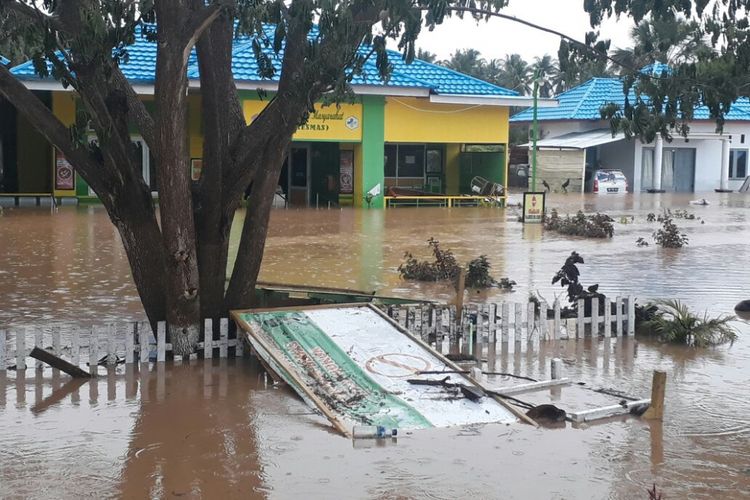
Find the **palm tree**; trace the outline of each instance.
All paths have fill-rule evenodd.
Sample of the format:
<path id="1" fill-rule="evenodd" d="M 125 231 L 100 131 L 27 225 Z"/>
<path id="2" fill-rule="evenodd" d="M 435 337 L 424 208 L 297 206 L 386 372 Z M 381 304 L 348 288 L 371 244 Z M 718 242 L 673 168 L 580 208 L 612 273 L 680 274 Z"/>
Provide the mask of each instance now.
<path id="1" fill-rule="evenodd" d="M 551 55 L 545 54 L 544 56 L 535 58 L 535 62 L 531 66 L 532 75 L 539 74 L 539 95 L 542 97 L 553 97 L 555 88 L 559 82 L 560 72 L 556 61 Z"/>
<path id="2" fill-rule="evenodd" d="M 514 90 L 523 94 L 529 94 L 531 90 L 532 73 L 531 66 L 518 54 L 511 54 L 502 59 L 502 68 L 497 83 L 509 89 Z"/>
<path id="3" fill-rule="evenodd" d="M 420 49 L 418 49 L 416 58 L 429 63 L 435 63 L 437 58 L 437 55 L 431 52 L 424 50 Z"/>
<path id="4" fill-rule="evenodd" d="M 616 69 L 620 74 L 641 68 L 651 63 L 660 62 L 668 64 L 676 64 L 694 61 L 698 56 L 708 54 L 712 49 L 700 35 L 697 30 L 698 26 L 696 22 L 678 19 L 672 21 L 664 20 L 647 20 L 642 21 L 631 30 L 631 35 L 634 45 L 629 48 L 617 48 L 611 56 L 621 65 Z"/>
<path id="5" fill-rule="evenodd" d="M 474 49 L 459 49 L 451 55 L 451 59 L 441 62 L 440 64 L 456 71 L 483 79 L 485 78 L 484 69 L 486 64 L 485 60 L 481 57 L 480 52 Z"/>

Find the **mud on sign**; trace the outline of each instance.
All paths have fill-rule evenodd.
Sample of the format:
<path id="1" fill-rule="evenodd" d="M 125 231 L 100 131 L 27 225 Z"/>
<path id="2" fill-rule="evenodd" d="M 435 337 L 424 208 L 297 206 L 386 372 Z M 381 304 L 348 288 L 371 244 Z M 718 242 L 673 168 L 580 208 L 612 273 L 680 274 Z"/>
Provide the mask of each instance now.
<path id="1" fill-rule="evenodd" d="M 545 210 L 545 193 L 541 192 L 525 192 L 523 198 L 523 223 L 542 223 Z"/>

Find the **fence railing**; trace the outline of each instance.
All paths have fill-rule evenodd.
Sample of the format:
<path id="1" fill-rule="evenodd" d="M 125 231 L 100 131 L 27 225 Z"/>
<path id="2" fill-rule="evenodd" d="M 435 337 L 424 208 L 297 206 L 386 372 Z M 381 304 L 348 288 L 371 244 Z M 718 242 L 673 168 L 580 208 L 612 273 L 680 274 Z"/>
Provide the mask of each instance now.
<path id="1" fill-rule="evenodd" d="M 41 361 L 30 360 L 29 355 L 34 347 L 45 349 L 77 366 L 88 364 L 90 372 L 95 373 L 98 364 L 114 365 L 122 362 L 131 363 L 163 362 L 167 360 L 167 353 L 172 352 L 172 344 L 167 341 L 166 322 L 158 322 L 156 336 L 148 322 L 131 322 L 83 328 L 66 325 L 33 325 L 18 327 L 0 328 L 0 371 L 13 366 L 18 370 L 24 370 L 30 362 L 41 367 Z M 190 355 L 191 359 L 197 358 L 199 352 L 204 358 L 236 356 L 242 356 L 243 343 L 229 337 L 229 323 L 227 318 L 218 320 L 218 335 L 213 320 L 205 319 L 204 332 L 212 332 L 207 341 L 198 342 L 198 352 Z M 182 356 L 175 355 L 170 358 L 175 361 L 182 361 Z"/>
<path id="2" fill-rule="evenodd" d="M 579 300 L 575 309 L 576 317 L 563 317 L 564 310 L 558 300 L 550 307 L 546 302 L 473 304 L 465 305 L 459 318 L 455 306 L 435 304 L 415 305 L 392 305 L 387 308 L 388 315 L 406 329 L 443 351 L 449 347 L 453 353 L 457 348 L 466 353 L 472 350 L 472 345 L 516 344 L 582 338 L 589 336 L 617 337 L 635 334 L 635 298 L 630 296 L 603 299 L 594 298 L 587 301 Z"/>

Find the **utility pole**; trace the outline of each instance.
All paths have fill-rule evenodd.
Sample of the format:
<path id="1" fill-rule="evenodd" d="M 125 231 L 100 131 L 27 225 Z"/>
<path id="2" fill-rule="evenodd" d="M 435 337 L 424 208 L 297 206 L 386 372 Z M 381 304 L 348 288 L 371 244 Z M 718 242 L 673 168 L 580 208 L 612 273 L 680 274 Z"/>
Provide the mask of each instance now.
<path id="1" fill-rule="evenodd" d="M 533 99 L 533 109 L 532 132 L 532 180 L 531 191 L 536 193 L 537 154 L 538 127 L 537 114 L 538 104 L 539 82 L 540 72 L 538 67 L 534 74 Z"/>

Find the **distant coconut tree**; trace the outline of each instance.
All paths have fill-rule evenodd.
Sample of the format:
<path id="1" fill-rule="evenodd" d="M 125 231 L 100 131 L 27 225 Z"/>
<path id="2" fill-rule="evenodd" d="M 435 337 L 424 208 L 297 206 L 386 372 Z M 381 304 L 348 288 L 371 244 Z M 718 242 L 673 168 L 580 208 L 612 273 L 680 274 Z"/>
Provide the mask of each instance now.
<path id="1" fill-rule="evenodd" d="M 486 62 L 481 56 L 480 52 L 475 49 L 459 49 L 451 55 L 450 59 L 441 62 L 440 64 L 456 71 L 483 79 L 487 78 L 484 72 Z"/>
<path id="2" fill-rule="evenodd" d="M 437 55 L 431 52 L 424 50 L 420 48 L 421 49 L 418 49 L 416 58 L 430 63 L 435 63 L 437 59 Z"/>
<path id="3" fill-rule="evenodd" d="M 509 89 L 514 90 L 522 94 L 531 94 L 532 71 L 531 66 L 524 60 L 520 54 L 511 54 L 502 59 L 502 68 L 497 81 L 498 84 Z"/>
<path id="4" fill-rule="evenodd" d="M 545 54 L 544 56 L 535 58 L 535 62 L 531 66 L 531 77 L 533 86 L 533 76 L 538 73 L 539 77 L 539 95 L 542 97 L 553 97 L 555 89 L 559 81 L 560 73 L 557 62 L 551 55 Z"/>

